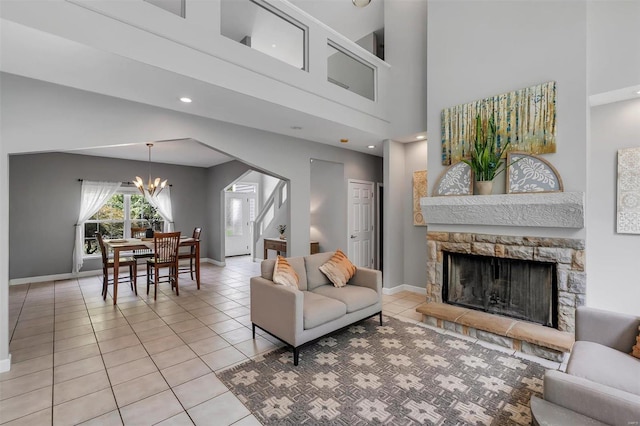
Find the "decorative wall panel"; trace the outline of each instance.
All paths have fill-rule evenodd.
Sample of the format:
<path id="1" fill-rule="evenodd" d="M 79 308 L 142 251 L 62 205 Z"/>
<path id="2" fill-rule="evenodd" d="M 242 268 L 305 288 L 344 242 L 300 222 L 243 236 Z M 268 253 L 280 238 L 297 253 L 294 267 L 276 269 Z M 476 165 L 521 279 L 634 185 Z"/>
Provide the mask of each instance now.
<path id="1" fill-rule="evenodd" d="M 618 170 L 617 193 L 617 233 L 640 234 L 640 147 L 632 148 L 622 149 L 618 151 Z"/>

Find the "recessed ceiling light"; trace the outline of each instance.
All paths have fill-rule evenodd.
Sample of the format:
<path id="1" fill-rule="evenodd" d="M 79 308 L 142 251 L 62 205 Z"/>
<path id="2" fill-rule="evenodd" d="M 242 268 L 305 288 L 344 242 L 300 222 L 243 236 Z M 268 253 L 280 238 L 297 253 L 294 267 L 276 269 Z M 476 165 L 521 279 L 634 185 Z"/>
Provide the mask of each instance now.
<path id="1" fill-rule="evenodd" d="M 276 48 L 278 46 L 276 44 L 272 44 L 271 46 L 272 48 Z"/>
<path id="2" fill-rule="evenodd" d="M 416 139 L 421 140 L 425 139 L 426 137 L 422 135 L 418 135 L 416 138 Z"/>
<path id="3" fill-rule="evenodd" d="M 344 138 L 339 140 L 341 141 L 339 142 L 344 143 L 348 143 L 349 141 L 349 139 Z"/>
<path id="4" fill-rule="evenodd" d="M 640 91 L 639 89 L 636 93 L 636 94 L 640 95 Z"/>
<path id="5" fill-rule="evenodd" d="M 180 100 L 181 102 L 186 103 L 191 103 L 192 101 L 192 99 L 188 97 L 181 97 Z"/>
<path id="6" fill-rule="evenodd" d="M 376 148 L 375 147 L 375 145 L 368 145 L 367 148 L 372 149 Z"/>
<path id="7" fill-rule="evenodd" d="M 303 128 L 300 126 L 290 126 L 290 129 L 295 130 L 300 130 Z"/>

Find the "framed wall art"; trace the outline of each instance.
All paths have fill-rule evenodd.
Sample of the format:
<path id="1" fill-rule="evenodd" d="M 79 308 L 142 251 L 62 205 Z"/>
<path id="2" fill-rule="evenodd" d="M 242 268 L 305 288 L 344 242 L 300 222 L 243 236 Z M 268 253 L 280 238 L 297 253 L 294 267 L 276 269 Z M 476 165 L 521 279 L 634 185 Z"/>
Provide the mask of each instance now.
<path id="1" fill-rule="evenodd" d="M 510 140 L 509 150 L 537 154 L 556 152 L 556 83 L 552 81 L 445 109 L 441 113 L 442 165 L 450 165 L 469 157 L 475 138 L 475 122 L 477 115 L 485 124 L 493 115 L 497 130 L 497 153 Z"/>
<path id="2" fill-rule="evenodd" d="M 413 174 L 413 221 L 415 226 L 426 226 L 426 224 L 422 212 L 420 204 L 420 198 L 427 196 L 427 170 L 421 171 L 415 171 Z"/>
<path id="3" fill-rule="evenodd" d="M 506 193 L 559 192 L 563 192 L 563 183 L 561 177 L 553 165 L 546 160 L 538 156 L 521 152 L 510 152 L 507 154 L 506 165 L 507 163 Z"/>
<path id="4" fill-rule="evenodd" d="M 463 162 L 459 162 L 450 166 L 442 172 L 434 187 L 432 194 L 434 196 L 473 195 L 473 174 L 469 165 Z"/>
<path id="5" fill-rule="evenodd" d="M 618 150 L 617 199 L 617 233 L 640 234 L 640 147 L 632 148 Z"/>

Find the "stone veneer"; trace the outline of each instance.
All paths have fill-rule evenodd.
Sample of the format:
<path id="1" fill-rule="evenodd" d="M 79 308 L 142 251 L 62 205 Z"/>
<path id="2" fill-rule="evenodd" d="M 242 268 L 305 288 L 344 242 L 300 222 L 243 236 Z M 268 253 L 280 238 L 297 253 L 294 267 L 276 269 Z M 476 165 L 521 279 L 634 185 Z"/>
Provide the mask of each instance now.
<path id="1" fill-rule="evenodd" d="M 585 304 L 586 285 L 584 240 L 577 239 L 496 235 L 450 232 L 428 232 L 427 237 L 428 250 L 427 259 L 427 301 L 442 302 L 443 268 L 443 251 L 458 253 L 537 261 L 555 262 L 557 266 L 558 312 L 558 331 L 575 332 L 575 308 Z"/>

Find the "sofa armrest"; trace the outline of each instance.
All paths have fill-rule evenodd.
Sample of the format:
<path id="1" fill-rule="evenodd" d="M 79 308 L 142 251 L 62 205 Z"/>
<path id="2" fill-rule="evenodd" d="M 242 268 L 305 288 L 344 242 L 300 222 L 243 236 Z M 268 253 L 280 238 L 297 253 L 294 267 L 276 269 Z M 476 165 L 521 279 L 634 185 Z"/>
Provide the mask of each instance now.
<path id="1" fill-rule="evenodd" d="M 632 348 L 635 343 L 640 323 L 640 318 L 630 315 L 622 314 L 583 306 L 576 309 L 576 327 L 575 340 L 589 341 L 601 344 L 626 353 L 630 353 Z"/>
<path id="2" fill-rule="evenodd" d="M 251 322 L 293 346 L 296 346 L 296 336 L 303 331 L 303 308 L 304 296 L 302 291 L 294 288 L 275 284 L 271 281 L 260 277 L 251 277 L 250 282 Z"/>
<path id="3" fill-rule="evenodd" d="M 354 276 L 349 280 L 348 285 L 355 285 L 369 288 L 377 292 L 378 296 L 381 297 L 382 295 L 382 275 L 381 271 L 362 267 L 358 267 Z"/>
<path id="4" fill-rule="evenodd" d="M 593 382 L 584 378 L 574 376 L 554 370 L 548 370 L 544 377 L 544 400 L 608 424 L 617 425 L 628 425 L 640 423 L 640 396 L 604 385 Z"/>

